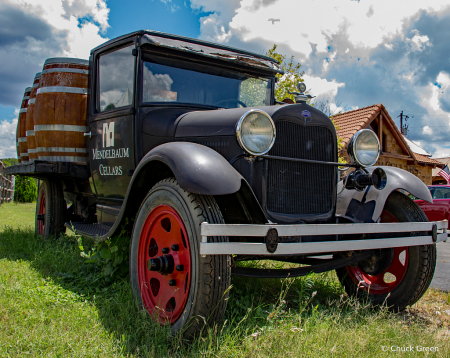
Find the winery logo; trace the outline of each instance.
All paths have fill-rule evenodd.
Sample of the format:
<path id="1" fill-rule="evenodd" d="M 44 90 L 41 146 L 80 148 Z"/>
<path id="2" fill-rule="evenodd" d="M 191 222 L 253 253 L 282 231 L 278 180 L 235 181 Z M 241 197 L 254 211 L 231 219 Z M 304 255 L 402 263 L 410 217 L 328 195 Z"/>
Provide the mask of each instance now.
<path id="1" fill-rule="evenodd" d="M 114 122 L 109 122 L 111 123 L 103 123 L 103 133 L 102 137 L 103 145 L 104 148 L 114 146 Z"/>
<path id="2" fill-rule="evenodd" d="M 103 123 L 102 134 L 102 142 L 103 148 L 108 148 L 110 149 L 92 149 L 92 160 L 98 160 L 113 159 L 130 158 L 129 148 L 109 148 L 110 147 L 114 147 L 115 143 L 115 122 L 110 122 L 108 123 Z M 115 175 L 113 176 L 123 175 L 123 171 L 121 165 L 112 166 L 100 164 L 98 170 L 100 175 Z"/>

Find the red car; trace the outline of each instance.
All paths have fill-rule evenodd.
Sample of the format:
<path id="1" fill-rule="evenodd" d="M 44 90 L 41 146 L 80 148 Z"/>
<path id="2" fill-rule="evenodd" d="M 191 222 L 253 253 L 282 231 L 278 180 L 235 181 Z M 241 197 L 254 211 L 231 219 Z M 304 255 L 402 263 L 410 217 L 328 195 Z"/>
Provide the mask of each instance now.
<path id="1" fill-rule="evenodd" d="M 433 204 L 427 202 L 423 200 L 416 200 L 416 202 L 422 209 L 427 216 L 430 221 L 441 220 L 445 219 L 450 221 L 450 185 L 432 185 L 428 187 L 431 193 L 433 200 Z"/>

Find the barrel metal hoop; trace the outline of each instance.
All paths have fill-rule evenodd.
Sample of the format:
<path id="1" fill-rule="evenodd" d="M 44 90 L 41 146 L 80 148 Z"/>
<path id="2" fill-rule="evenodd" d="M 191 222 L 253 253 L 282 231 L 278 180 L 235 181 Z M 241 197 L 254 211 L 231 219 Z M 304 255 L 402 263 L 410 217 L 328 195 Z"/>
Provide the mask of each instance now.
<path id="1" fill-rule="evenodd" d="M 19 137 L 18 140 L 19 143 L 23 142 L 27 142 L 27 138 L 25 137 Z"/>
<path id="2" fill-rule="evenodd" d="M 30 96 L 25 96 L 24 95 L 23 100 L 29 100 L 30 98 Z"/>
<path id="3" fill-rule="evenodd" d="M 25 87 L 25 92 L 31 92 L 32 88 L 33 87 L 27 87 L 26 89 Z"/>
<path id="4" fill-rule="evenodd" d="M 64 63 L 67 64 L 67 63 L 71 64 L 75 64 L 88 66 L 89 64 L 89 60 L 87 60 L 76 58 L 61 57 L 59 58 L 50 58 L 45 61 L 44 66 L 48 64 L 60 63 Z"/>
<path id="5" fill-rule="evenodd" d="M 27 112 L 27 108 L 23 108 L 19 110 L 19 113 L 26 113 Z"/>
<path id="6" fill-rule="evenodd" d="M 71 87 L 57 86 L 53 86 L 49 87 L 42 87 L 37 90 L 37 94 L 58 92 L 61 93 L 65 93 L 84 94 L 84 95 L 88 94 L 88 89 L 86 88 Z"/>
<path id="7" fill-rule="evenodd" d="M 30 153 L 34 154 L 37 153 L 36 149 L 30 148 L 28 150 L 29 155 Z"/>
<path id="8" fill-rule="evenodd" d="M 59 152 L 78 153 L 86 153 L 86 148 L 80 148 L 60 147 L 37 147 L 36 149 L 38 153 L 43 152 Z"/>
<path id="9" fill-rule="evenodd" d="M 36 98 L 31 98 L 33 99 L 29 99 L 28 104 L 30 105 L 31 104 L 35 104 L 35 102 Z"/>
<path id="10" fill-rule="evenodd" d="M 86 126 L 69 125 L 57 124 L 50 124 L 46 125 L 35 125 L 34 127 L 34 131 L 57 131 L 76 132 L 86 132 Z"/>
<path id="11" fill-rule="evenodd" d="M 35 135 L 35 131 L 33 130 L 27 130 L 26 132 L 26 136 L 29 137 L 29 136 L 33 136 Z"/>
<path id="12" fill-rule="evenodd" d="M 81 69 L 63 68 L 52 68 L 43 71 L 43 74 L 52 73 L 63 73 L 61 72 L 68 73 L 72 73 L 89 74 L 89 72 L 90 71 Z"/>

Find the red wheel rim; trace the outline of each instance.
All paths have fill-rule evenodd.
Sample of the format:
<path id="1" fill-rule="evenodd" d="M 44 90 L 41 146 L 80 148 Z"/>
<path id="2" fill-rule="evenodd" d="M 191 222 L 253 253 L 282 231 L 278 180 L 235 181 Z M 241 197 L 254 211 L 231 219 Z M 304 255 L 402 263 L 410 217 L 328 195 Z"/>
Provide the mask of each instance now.
<path id="1" fill-rule="evenodd" d="M 40 201 L 39 206 L 39 210 L 38 214 L 41 215 L 45 215 L 45 192 L 43 192 Z M 44 220 L 40 220 L 39 218 L 38 223 L 38 229 L 39 235 L 44 235 L 44 228 L 45 228 L 44 224 Z"/>
<path id="2" fill-rule="evenodd" d="M 370 275 L 361 270 L 359 267 L 348 266 L 346 269 L 349 276 L 357 286 L 358 288 L 375 295 L 380 295 L 389 293 L 399 285 L 406 273 L 408 265 L 408 247 L 398 247 L 393 249 L 394 253 L 393 258 L 391 263 L 385 271 L 376 275 Z M 399 222 L 393 215 L 386 211 L 383 211 L 381 215 L 381 222 Z"/>
<path id="3" fill-rule="evenodd" d="M 160 205 L 153 209 L 146 219 L 141 231 L 138 250 L 138 281 L 143 304 L 150 314 L 162 324 L 167 322 L 174 323 L 183 312 L 189 295 L 191 263 L 190 249 L 188 236 L 182 220 L 176 211 L 172 207 L 165 205 Z M 173 272 L 163 273 L 149 270 L 146 265 L 150 259 L 157 259 L 164 255 L 173 257 Z"/>

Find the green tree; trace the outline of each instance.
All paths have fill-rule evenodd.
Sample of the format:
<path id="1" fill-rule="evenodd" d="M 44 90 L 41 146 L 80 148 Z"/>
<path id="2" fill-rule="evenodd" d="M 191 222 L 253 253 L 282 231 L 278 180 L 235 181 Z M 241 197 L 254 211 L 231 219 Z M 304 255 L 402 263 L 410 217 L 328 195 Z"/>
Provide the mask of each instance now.
<path id="1" fill-rule="evenodd" d="M 281 101 L 286 98 L 291 98 L 289 99 L 295 100 L 295 96 L 288 93 L 290 92 L 298 92 L 297 86 L 299 82 L 303 82 L 302 76 L 304 75 L 304 71 L 302 72 L 300 71 L 301 63 L 294 63 L 294 56 L 291 56 L 289 62 L 285 62 L 286 56 L 281 54 L 276 51 L 278 45 L 274 44 L 272 48 L 265 55 L 276 60 L 280 63 L 282 69 L 285 73 L 276 75 L 277 81 L 275 88 L 275 97 L 277 101 Z"/>
<path id="2" fill-rule="evenodd" d="M 14 200 L 15 202 L 26 203 L 30 203 L 36 200 L 37 194 L 37 187 L 34 179 L 30 177 L 18 175 L 15 177 Z"/>
<path id="3" fill-rule="evenodd" d="M 298 92 L 297 86 L 299 82 L 304 82 L 303 78 L 304 72 L 300 72 L 301 64 L 294 61 L 294 56 L 291 56 L 289 62 L 285 62 L 286 56 L 281 54 L 276 51 L 278 45 L 274 44 L 272 48 L 266 53 L 266 55 L 276 60 L 280 63 L 282 69 L 285 73 L 276 75 L 277 79 L 275 90 L 275 96 L 276 100 L 281 102 L 283 99 L 288 98 L 295 100 L 295 96 L 288 93 L 290 92 Z M 324 111 L 326 115 L 330 116 L 333 115 L 338 115 L 341 113 L 331 113 L 330 106 L 330 101 L 326 102 L 316 101 L 319 110 Z M 338 152 L 340 152 L 343 148 L 343 139 L 339 137 L 337 138 Z M 343 163 L 346 161 L 339 155 L 339 162 Z M 331 116 L 331 120 L 335 123 Z M 336 129 L 340 129 L 335 125 Z"/>
<path id="4" fill-rule="evenodd" d="M 7 168 L 9 166 L 18 164 L 18 159 L 16 158 L 4 158 L 6 159 L 1 159 L 1 160 Z"/>

